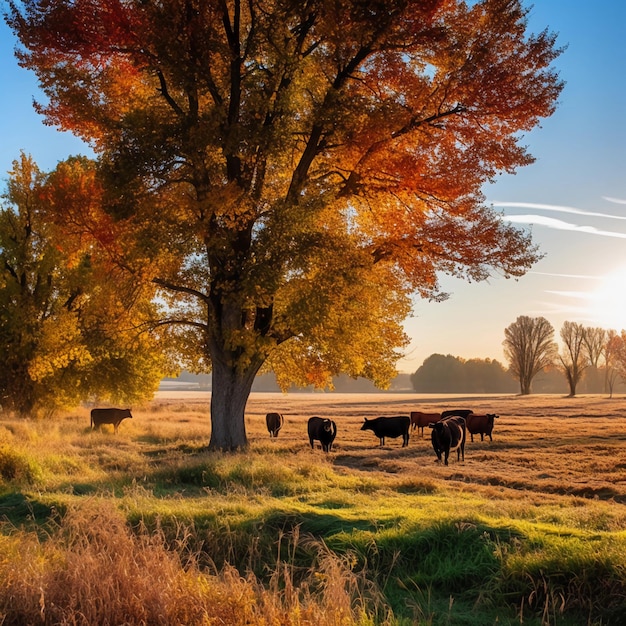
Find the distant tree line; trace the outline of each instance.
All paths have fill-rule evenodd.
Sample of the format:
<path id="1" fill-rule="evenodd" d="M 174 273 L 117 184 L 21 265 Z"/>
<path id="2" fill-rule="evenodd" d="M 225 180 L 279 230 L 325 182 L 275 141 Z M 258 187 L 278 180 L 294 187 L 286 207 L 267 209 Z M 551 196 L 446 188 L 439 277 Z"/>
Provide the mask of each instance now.
<path id="1" fill-rule="evenodd" d="M 433 354 L 424 361 L 422 365 L 410 378 L 415 391 L 421 393 L 512 393 L 516 391 L 517 385 L 515 378 L 499 361 L 488 359 L 471 359 L 467 360 L 451 355 Z"/>
<path id="2" fill-rule="evenodd" d="M 626 383 L 626 329 L 621 332 L 594 327 L 587 327 L 578 323 L 565 321 L 560 331 L 560 346 L 554 339 L 555 329 L 544 317 L 521 316 L 505 329 L 503 345 L 508 368 L 496 360 L 486 359 L 464 359 L 450 355 L 433 354 L 426 359 L 423 364 L 410 378 L 415 391 L 426 393 L 509 393 L 518 390 L 523 396 L 532 393 L 566 393 L 572 397 L 579 393 L 607 393 L 611 395 Z"/>

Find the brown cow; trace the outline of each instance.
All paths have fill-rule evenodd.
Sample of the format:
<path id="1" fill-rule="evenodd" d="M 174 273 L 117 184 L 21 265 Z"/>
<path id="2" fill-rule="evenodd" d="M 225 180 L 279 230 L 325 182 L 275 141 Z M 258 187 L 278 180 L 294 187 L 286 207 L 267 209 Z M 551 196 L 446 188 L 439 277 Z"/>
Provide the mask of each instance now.
<path id="1" fill-rule="evenodd" d="M 439 413 L 429 413 L 417 411 L 410 412 L 410 417 L 412 428 L 414 431 L 416 428 L 421 429 L 421 436 L 424 437 L 424 428 L 428 426 L 432 423 L 435 423 L 442 419 L 442 415 Z"/>
<path id="2" fill-rule="evenodd" d="M 91 426 L 93 431 L 97 427 L 101 432 L 101 424 L 112 424 L 114 427 L 114 433 L 117 434 L 119 426 L 122 420 L 128 418 L 133 418 L 130 409 L 108 408 L 95 408 L 91 410 Z"/>
<path id="3" fill-rule="evenodd" d="M 470 434 L 472 443 L 474 434 L 480 434 L 482 442 L 484 439 L 484 435 L 488 435 L 491 442 L 492 440 L 492 432 L 494 424 L 494 419 L 500 417 L 495 414 L 469 414 L 466 419 L 466 424 L 467 430 Z"/>
<path id="4" fill-rule="evenodd" d="M 266 425 L 271 438 L 274 438 L 278 436 L 278 434 L 284 423 L 284 418 L 282 414 L 274 412 L 266 413 Z"/>

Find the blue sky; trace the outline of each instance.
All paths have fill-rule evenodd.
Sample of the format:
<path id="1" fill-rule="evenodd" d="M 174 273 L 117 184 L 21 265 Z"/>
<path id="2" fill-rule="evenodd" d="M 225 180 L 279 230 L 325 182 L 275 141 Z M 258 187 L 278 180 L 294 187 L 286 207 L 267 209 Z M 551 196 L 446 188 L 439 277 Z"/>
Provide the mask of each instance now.
<path id="1" fill-rule="evenodd" d="M 502 342 L 505 328 L 521 315 L 545 317 L 555 328 L 557 339 L 564 320 L 619 330 L 626 327 L 626 45 L 626 3 L 621 0 L 599 0 L 595 2 L 576 0 L 536 0 L 530 14 L 530 30 L 537 33 L 547 27 L 558 35 L 558 44 L 568 48 L 554 64 L 566 84 L 556 113 L 525 137 L 525 143 L 537 162 L 484 187 L 487 201 L 518 225 L 530 229 L 544 256 L 527 275 L 516 281 L 495 277 L 484 283 L 470 284 L 444 277 L 441 284 L 452 296 L 444 303 L 415 302 L 415 316 L 405 324 L 412 341 L 405 359 L 399 365 L 405 371 L 414 372 L 427 356 L 435 352 L 468 358 L 495 358 L 503 362 Z"/>
<path id="2" fill-rule="evenodd" d="M 442 287 L 452 295 L 446 302 L 436 304 L 416 299 L 413 316 L 405 324 L 411 343 L 399 369 L 413 373 L 431 353 L 451 354 L 465 358 L 495 358 L 503 362 L 502 343 L 505 328 L 521 315 L 542 316 L 552 323 L 557 335 L 565 320 L 620 330 L 626 327 L 626 45 L 626 3 L 621 0 L 536 0 L 530 14 L 530 30 L 535 33 L 547 27 L 558 35 L 559 45 L 568 47 L 555 64 L 566 84 L 557 112 L 523 139 L 537 162 L 484 187 L 485 199 L 514 223 L 532 230 L 533 238 L 545 256 L 527 275 L 516 281 L 495 276 L 487 282 L 470 284 L 443 276 Z M 21 150 L 31 154 L 42 170 L 49 170 L 68 155 L 86 152 L 83 144 L 70 135 L 45 126 L 31 105 L 38 92 L 34 74 L 18 68 L 13 55 L 14 37 L 3 21 L 0 25 L 0 83 L 4 91 L 0 106 L 0 175 L 3 179 Z"/>

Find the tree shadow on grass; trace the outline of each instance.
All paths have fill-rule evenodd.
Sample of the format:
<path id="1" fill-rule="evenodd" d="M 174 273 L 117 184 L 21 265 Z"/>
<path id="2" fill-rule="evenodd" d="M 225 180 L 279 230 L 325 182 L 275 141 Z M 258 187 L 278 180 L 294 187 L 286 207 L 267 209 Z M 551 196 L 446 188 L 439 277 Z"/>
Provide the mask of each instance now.
<path id="1" fill-rule="evenodd" d="M 37 499 L 26 496 L 20 492 L 10 492 L 0 496 L 0 521 L 10 523 L 6 526 L 10 528 L 21 527 L 27 527 L 30 529 L 44 526 L 57 517 L 61 512 L 57 507 L 46 504 Z M 4 525 L 0 524 L 0 530 L 5 531 Z"/>

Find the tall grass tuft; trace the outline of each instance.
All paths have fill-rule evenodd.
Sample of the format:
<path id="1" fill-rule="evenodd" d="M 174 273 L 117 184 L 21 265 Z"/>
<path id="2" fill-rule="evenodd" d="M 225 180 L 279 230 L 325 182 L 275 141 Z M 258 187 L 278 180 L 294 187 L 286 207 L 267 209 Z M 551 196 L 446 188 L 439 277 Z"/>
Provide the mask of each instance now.
<path id="1" fill-rule="evenodd" d="M 201 568 L 194 554 L 187 549 L 186 529 L 181 526 L 176 547 L 158 529 L 149 533 L 144 526 L 133 532 L 119 513 L 104 501 L 93 500 L 86 506 L 70 508 L 55 530 L 44 540 L 18 530 L 0 537 L 0 622 L 5 626 L 27 624 L 86 626 L 96 624 L 159 625 L 262 624 L 291 625 L 308 623 L 323 626 L 373 624 L 373 615 L 381 612 L 380 595 L 364 575 L 352 572 L 349 560 L 335 556 L 321 541 L 316 542 L 318 557 L 314 566 L 305 571 L 278 556 L 267 585 L 250 573 L 245 577 L 231 566 Z M 302 539 L 294 535 L 290 540 L 294 554 Z M 375 623 L 384 623 L 392 617 L 385 615 Z"/>
<path id="2" fill-rule="evenodd" d="M 38 463 L 31 457 L 7 445 L 0 445 L 0 484 L 3 482 L 17 482 L 27 484 L 33 484 L 42 474 L 42 470 Z"/>

